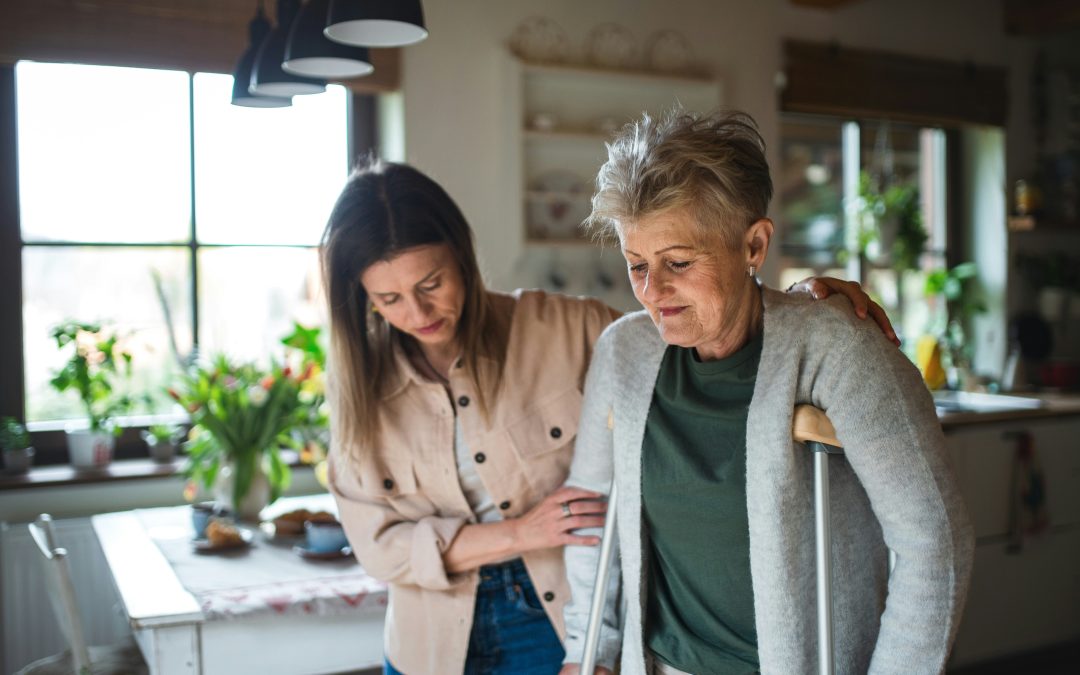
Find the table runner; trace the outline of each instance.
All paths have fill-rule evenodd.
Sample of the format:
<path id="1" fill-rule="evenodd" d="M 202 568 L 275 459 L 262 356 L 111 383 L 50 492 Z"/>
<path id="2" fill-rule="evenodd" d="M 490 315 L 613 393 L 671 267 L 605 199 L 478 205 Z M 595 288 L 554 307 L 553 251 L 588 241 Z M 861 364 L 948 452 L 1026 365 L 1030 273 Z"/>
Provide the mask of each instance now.
<path id="1" fill-rule="evenodd" d="M 303 543 L 303 539 L 275 539 L 257 528 L 253 529 L 254 540 L 250 547 L 215 553 L 197 553 L 192 543 L 193 532 L 189 506 L 135 510 L 137 517 L 170 564 L 181 583 L 197 600 L 207 620 L 224 620 L 241 616 L 298 614 L 331 615 L 370 611 L 384 611 L 387 603 L 386 585 L 369 576 L 353 557 L 329 561 L 305 559 L 292 550 L 294 544 Z M 333 510 L 333 503 L 328 494 L 307 498 L 291 498 L 275 505 L 274 513 L 303 507 L 312 510 Z"/>

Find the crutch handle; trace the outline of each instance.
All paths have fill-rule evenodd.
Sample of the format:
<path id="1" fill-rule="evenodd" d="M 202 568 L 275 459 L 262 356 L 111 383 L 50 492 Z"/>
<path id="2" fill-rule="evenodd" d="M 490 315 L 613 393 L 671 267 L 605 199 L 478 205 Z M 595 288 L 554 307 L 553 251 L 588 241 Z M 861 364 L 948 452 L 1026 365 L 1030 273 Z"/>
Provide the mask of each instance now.
<path id="1" fill-rule="evenodd" d="M 838 449 L 842 449 L 843 445 L 836 437 L 836 432 L 831 422 L 823 411 L 811 405 L 800 405 L 795 408 L 793 419 L 793 439 L 801 443 L 813 442 L 820 443 Z"/>

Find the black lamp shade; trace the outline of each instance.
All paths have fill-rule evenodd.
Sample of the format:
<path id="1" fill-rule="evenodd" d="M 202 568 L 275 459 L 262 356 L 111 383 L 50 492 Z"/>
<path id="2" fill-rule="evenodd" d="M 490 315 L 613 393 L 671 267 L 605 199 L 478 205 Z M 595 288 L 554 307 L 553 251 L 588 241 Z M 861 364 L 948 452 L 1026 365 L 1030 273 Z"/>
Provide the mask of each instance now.
<path id="1" fill-rule="evenodd" d="M 426 38 L 428 33 L 425 27 L 422 8 L 420 0 L 331 0 L 325 33 L 331 40 L 351 45 L 373 47 L 398 47 L 416 43 Z"/>
<path id="2" fill-rule="evenodd" d="M 289 96 L 322 93 L 325 89 L 325 82 L 287 73 L 282 68 L 284 57 L 286 38 L 299 9 L 299 0 L 278 0 L 278 24 L 269 33 L 259 48 L 252 69 L 249 90 L 252 94 L 267 96 Z"/>
<path id="3" fill-rule="evenodd" d="M 232 92 L 231 103 L 238 106 L 262 108 L 276 108 L 292 106 L 291 99 L 286 97 L 274 97 L 254 95 L 249 92 L 252 67 L 259 47 L 270 30 L 270 25 L 263 14 L 260 7 L 259 11 L 254 19 L 249 23 L 249 45 L 239 60 L 233 72 L 234 82 Z"/>
<path id="4" fill-rule="evenodd" d="M 293 23 L 286 43 L 282 67 L 285 72 L 301 76 L 334 79 L 353 78 L 367 75 L 374 71 L 367 48 L 346 45 L 329 40 L 324 33 L 330 0 L 308 0 L 301 9 Z"/>

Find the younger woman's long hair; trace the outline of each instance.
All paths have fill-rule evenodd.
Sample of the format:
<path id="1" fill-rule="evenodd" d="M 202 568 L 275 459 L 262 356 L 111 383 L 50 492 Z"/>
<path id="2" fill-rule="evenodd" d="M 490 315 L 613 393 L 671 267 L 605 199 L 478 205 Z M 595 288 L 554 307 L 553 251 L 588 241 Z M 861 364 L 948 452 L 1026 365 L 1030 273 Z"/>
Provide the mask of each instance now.
<path id="1" fill-rule="evenodd" d="M 477 403 L 485 416 L 501 381 L 506 345 L 503 325 L 493 314 L 476 258 L 472 232 L 459 208 L 442 188 L 430 178 L 410 166 L 371 159 L 354 171 L 336 202 L 322 238 L 320 256 L 330 321 L 330 366 L 328 370 L 328 399 L 331 406 L 331 431 L 334 443 L 352 459 L 361 460 L 364 448 L 373 448 L 380 430 L 380 401 L 395 374 L 394 347 L 404 348 L 412 338 L 396 330 L 371 310 L 371 303 L 359 279 L 372 263 L 389 260 L 399 253 L 421 245 L 446 243 L 460 266 L 465 288 L 465 303 L 457 327 L 464 368 L 475 385 Z"/>

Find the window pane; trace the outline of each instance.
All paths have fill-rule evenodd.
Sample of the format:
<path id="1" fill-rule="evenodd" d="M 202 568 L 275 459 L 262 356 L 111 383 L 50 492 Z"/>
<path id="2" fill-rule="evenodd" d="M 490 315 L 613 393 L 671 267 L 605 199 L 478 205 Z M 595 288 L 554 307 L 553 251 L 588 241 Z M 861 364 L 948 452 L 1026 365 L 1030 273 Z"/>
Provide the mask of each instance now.
<path id="1" fill-rule="evenodd" d="M 780 208 L 781 250 L 785 256 L 792 256 L 814 267 L 834 266 L 837 254 L 844 246 L 841 120 L 785 114 L 782 124 L 781 163 L 778 184 Z"/>
<path id="2" fill-rule="evenodd" d="M 199 242 L 209 243 L 247 244 L 251 243 L 317 245 L 335 199 L 343 185 L 347 171 L 347 109 L 345 88 L 331 85 L 324 94 L 294 97 L 291 108 L 259 109 L 230 105 L 232 77 L 200 73 L 194 77 L 197 221 Z"/>
<path id="3" fill-rule="evenodd" d="M 179 248 L 118 248 L 101 247 L 71 248 L 27 246 L 23 251 L 24 295 L 23 306 L 27 409 L 28 418 L 33 421 L 83 417 L 77 394 L 71 391 L 60 394 L 48 386 L 52 373 L 62 365 L 63 358 L 50 337 L 51 328 L 64 321 L 99 322 L 115 327 L 122 333 L 133 333 L 128 343 L 133 355 L 134 376 L 129 391 L 159 395 L 176 369 L 161 305 L 153 282 L 152 270 L 161 276 L 163 294 L 172 314 L 178 350 L 185 355 L 192 348 L 191 305 L 188 250 Z M 154 407 L 159 411 L 169 411 L 172 406 L 162 396 Z M 145 411 L 148 407 L 141 403 L 138 410 Z"/>
<path id="4" fill-rule="evenodd" d="M 265 361 L 268 356 L 281 356 L 282 350 L 279 340 L 290 332 L 294 320 L 308 326 L 325 324 L 317 253 L 314 249 L 237 247 L 220 249 L 204 249 L 199 252 L 200 351 L 204 354 L 223 352 L 236 359 Z"/>
<path id="5" fill-rule="evenodd" d="M 189 75 L 179 72 L 80 65 L 21 62 L 16 66 L 18 131 L 18 159 L 21 225 L 24 241 L 55 240 L 98 242 L 171 242 L 186 239 L 190 229 L 190 130 L 188 110 Z"/>

